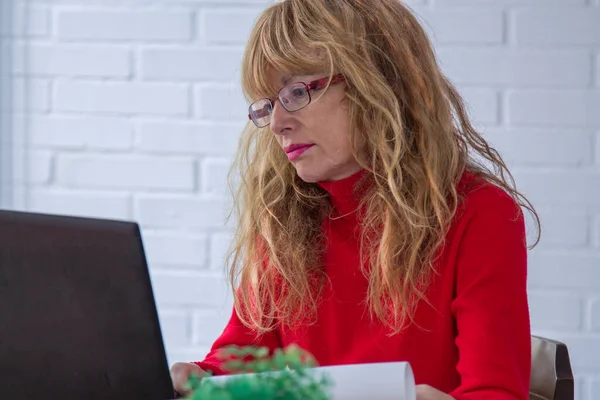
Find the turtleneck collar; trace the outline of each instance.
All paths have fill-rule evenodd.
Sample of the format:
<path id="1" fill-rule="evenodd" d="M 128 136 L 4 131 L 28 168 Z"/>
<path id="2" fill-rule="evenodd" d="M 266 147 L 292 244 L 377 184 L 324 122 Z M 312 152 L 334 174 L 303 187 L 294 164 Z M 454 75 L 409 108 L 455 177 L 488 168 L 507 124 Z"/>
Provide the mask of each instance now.
<path id="1" fill-rule="evenodd" d="M 336 216 L 341 217 L 345 215 L 355 215 L 354 211 L 357 211 L 361 198 L 361 194 L 364 190 L 357 191 L 355 190 L 358 183 L 365 176 L 366 172 L 364 169 L 346 178 L 335 181 L 319 181 L 318 183 L 322 188 L 328 192 L 330 199 L 335 210 L 333 215 Z"/>

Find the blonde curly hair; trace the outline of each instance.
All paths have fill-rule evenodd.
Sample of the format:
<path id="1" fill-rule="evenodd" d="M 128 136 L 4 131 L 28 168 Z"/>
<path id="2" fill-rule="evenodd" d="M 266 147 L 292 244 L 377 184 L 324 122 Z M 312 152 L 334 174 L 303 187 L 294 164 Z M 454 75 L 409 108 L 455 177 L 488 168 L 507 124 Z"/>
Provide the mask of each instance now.
<path id="1" fill-rule="evenodd" d="M 345 97 L 351 122 L 352 143 L 364 143 L 366 160 L 359 160 L 359 148 L 352 151 L 366 172 L 365 176 L 369 181 L 360 204 L 366 210 L 362 221 L 361 258 L 368 267 L 369 288 L 366 300 L 373 315 L 397 333 L 412 321 L 416 304 L 422 299 L 434 266 L 434 261 L 461 201 L 456 187 L 464 172 L 469 171 L 502 188 L 521 206 L 532 212 L 539 226 L 538 216 L 529 201 L 517 191 L 512 177 L 501 157 L 471 125 L 462 97 L 441 71 L 426 33 L 410 10 L 398 0 L 285 0 L 268 7 L 258 18 L 252 31 L 242 60 L 242 87 L 248 100 L 274 96 L 277 90 L 269 80 L 269 67 L 290 75 L 306 75 L 317 72 L 342 73 L 346 79 Z M 242 135 L 232 174 L 237 177 L 234 209 L 237 219 L 237 229 L 228 259 L 230 281 L 235 293 L 235 308 L 243 323 L 260 333 L 272 330 L 278 323 L 291 327 L 314 321 L 320 291 L 326 280 L 321 261 L 325 246 L 321 229 L 323 220 L 332 207 L 327 194 L 318 184 L 301 181 L 268 128 L 258 129 L 250 121 Z M 324 57 L 307 57 L 307 51 L 317 52 Z"/>

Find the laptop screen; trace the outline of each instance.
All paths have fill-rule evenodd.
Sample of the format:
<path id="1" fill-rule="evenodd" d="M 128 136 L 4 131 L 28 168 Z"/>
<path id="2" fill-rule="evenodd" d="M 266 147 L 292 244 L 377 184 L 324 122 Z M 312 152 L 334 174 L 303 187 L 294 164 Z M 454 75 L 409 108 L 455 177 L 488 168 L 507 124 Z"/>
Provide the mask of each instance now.
<path id="1" fill-rule="evenodd" d="M 104 399 L 119 400 L 146 399 L 166 400 L 174 396 L 139 228 L 137 223 L 6 211 L 0 211 L 0 398 L 81 400 Z"/>

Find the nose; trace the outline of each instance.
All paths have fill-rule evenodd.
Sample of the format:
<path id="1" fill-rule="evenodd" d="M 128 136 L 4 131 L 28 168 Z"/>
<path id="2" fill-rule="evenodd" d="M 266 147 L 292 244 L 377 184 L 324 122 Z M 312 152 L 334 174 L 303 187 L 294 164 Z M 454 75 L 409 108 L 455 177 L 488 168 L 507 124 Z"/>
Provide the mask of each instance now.
<path id="1" fill-rule="evenodd" d="M 273 110 L 272 108 L 270 127 L 272 132 L 277 135 L 285 135 L 291 131 L 291 121 L 290 117 L 291 113 L 286 110 L 280 103 L 279 99 L 275 99 L 273 102 Z"/>

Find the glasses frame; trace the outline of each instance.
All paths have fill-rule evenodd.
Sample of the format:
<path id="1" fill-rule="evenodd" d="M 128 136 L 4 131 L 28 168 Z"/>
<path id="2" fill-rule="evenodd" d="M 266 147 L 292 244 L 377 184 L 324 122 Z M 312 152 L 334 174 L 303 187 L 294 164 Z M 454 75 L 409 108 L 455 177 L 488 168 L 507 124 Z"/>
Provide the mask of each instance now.
<path id="1" fill-rule="evenodd" d="M 307 84 L 303 82 L 292 82 L 285 85 L 281 88 L 275 98 L 264 98 L 258 99 L 251 104 L 248 109 L 248 118 L 259 128 L 263 128 L 270 125 L 271 122 L 260 126 L 252 117 L 252 106 L 258 102 L 263 101 L 267 101 L 271 107 L 271 112 L 266 115 L 271 115 L 275 105 L 275 99 L 278 99 L 284 108 L 289 112 L 296 112 L 306 107 L 311 103 L 312 99 L 310 92 L 322 89 L 328 85 L 336 84 L 345 81 L 345 76 L 340 73 L 332 76 L 331 79 L 327 77 L 322 78 L 312 81 Z M 285 102 L 279 98 L 282 91 L 290 85 L 294 85 L 297 84 L 303 84 L 308 95 L 308 102 L 303 106 L 297 109 L 290 110 L 285 106 Z"/>

